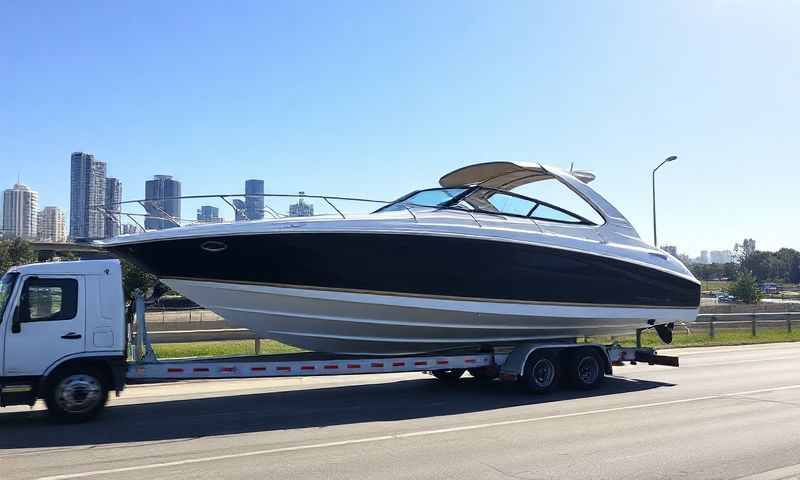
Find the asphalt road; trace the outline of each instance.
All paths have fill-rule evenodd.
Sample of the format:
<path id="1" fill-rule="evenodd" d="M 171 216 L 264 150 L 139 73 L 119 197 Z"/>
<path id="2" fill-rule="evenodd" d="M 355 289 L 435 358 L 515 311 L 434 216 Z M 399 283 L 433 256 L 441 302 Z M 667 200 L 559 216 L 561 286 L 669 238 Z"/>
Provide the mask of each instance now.
<path id="1" fill-rule="evenodd" d="M 620 367 L 601 389 L 590 393 L 567 391 L 542 397 L 525 394 L 503 385 L 482 386 L 469 379 L 452 388 L 422 374 L 371 375 L 304 379 L 233 380 L 130 387 L 97 421 L 82 425 L 55 425 L 48 422 L 42 411 L 16 407 L 0 412 L 0 477 L 4 480 L 35 478 L 241 478 L 408 479 L 681 478 L 736 478 L 748 476 L 762 480 L 800 477 L 800 344 L 768 345 L 675 350 L 683 365 L 678 369 L 645 365 Z"/>

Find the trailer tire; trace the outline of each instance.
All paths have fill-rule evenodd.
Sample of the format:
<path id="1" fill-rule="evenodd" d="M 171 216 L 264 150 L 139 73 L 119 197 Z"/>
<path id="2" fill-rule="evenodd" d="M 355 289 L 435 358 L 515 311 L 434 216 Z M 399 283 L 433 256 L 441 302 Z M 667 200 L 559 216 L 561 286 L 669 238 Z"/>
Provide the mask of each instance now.
<path id="1" fill-rule="evenodd" d="M 431 371 L 432 375 L 439 380 L 449 384 L 453 384 L 458 382 L 466 370 L 464 369 L 450 369 L 446 370 L 435 370 Z"/>
<path id="2" fill-rule="evenodd" d="M 566 370 L 568 383 L 575 388 L 587 390 L 597 387 L 604 379 L 604 363 L 605 361 L 595 349 L 587 348 L 578 348 L 568 354 L 566 358 Z"/>
<path id="3" fill-rule="evenodd" d="M 108 400 L 109 383 L 100 370 L 93 367 L 75 366 L 56 371 L 47 383 L 44 399 L 50 416 L 55 420 L 63 422 L 81 422 L 89 420 L 100 413 Z"/>
<path id="4" fill-rule="evenodd" d="M 554 353 L 545 350 L 539 351 L 534 350 L 526 361 L 520 383 L 528 392 L 538 394 L 548 393 L 557 387 L 559 375 L 559 366 Z"/>

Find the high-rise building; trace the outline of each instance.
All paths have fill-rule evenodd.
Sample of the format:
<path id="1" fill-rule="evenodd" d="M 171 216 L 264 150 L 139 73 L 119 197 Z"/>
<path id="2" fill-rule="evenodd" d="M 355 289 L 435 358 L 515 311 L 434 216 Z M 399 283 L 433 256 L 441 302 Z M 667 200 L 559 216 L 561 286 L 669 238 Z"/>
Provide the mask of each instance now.
<path id="1" fill-rule="evenodd" d="M 713 250 L 709 252 L 709 259 L 710 263 L 715 264 L 722 264 L 729 263 L 733 261 L 733 253 L 729 250 Z"/>
<path id="2" fill-rule="evenodd" d="M 38 214 L 38 219 L 37 236 L 40 241 L 51 242 L 57 242 L 61 243 L 66 242 L 65 219 L 65 215 L 63 210 L 54 206 L 46 206 Z"/>
<path id="3" fill-rule="evenodd" d="M 106 163 L 95 159 L 94 155 L 81 152 L 74 152 L 71 156 L 70 226 L 68 235 L 73 239 L 99 239 L 104 237 L 105 223 L 105 216 L 102 210 L 94 207 L 105 205 L 106 171 Z"/>
<path id="4" fill-rule="evenodd" d="M 38 194 L 27 186 L 20 183 L 16 183 L 13 188 L 5 190 L 3 196 L 3 218 L 2 225 L 4 234 L 13 237 L 19 237 L 31 240 L 37 239 L 37 231 Z"/>
<path id="5" fill-rule="evenodd" d="M 703 250 L 700 252 L 699 263 L 704 264 L 708 264 L 710 263 L 709 258 L 709 253 L 707 250 Z"/>
<path id="6" fill-rule="evenodd" d="M 258 220 L 264 218 L 264 181 L 257 179 L 250 179 L 245 181 L 245 212 L 248 220 Z"/>
<path id="7" fill-rule="evenodd" d="M 141 231 L 139 227 L 133 224 L 125 223 L 123 223 L 121 228 L 121 232 L 126 235 L 139 233 Z"/>
<path id="8" fill-rule="evenodd" d="M 314 216 L 314 204 L 306 203 L 303 198 L 304 192 L 299 192 L 300 197 L 297 203 L 290 205 L 289 210 L 289 216 L 293 217 L 297 217 Z"/>
<path id="9" fill-rule="evenodd" d="M 197 211 L 197 221 L 203 223 L 220 223 L 224 220 L 219 216 L 219 208 L 212 206 L 205 205 L 200 207 Z"/>
<path id="10" fill-rule="evenodd" d="M 105 205 L 105 223 L 104 234 L 106 239 L 120 235 L 121 231 L 121 218 L 120 214 L 111 212 L 119 211 L 121 207 L 119 204 L 122 200 L 121 183 L 117 178 L 110 177 L 106 178 Z"/>
<path id="11" fill-rule="evenodd" d="M 146 181 L 145 190 L 145 207 L 148 215 L 145 220 L 145 229 L 163 229 L 179 226 L 181 211 L 181 201 L 179 197 L 181 196 L 181 183 L 168 175 L 155 175 L 153 179 Z"/>

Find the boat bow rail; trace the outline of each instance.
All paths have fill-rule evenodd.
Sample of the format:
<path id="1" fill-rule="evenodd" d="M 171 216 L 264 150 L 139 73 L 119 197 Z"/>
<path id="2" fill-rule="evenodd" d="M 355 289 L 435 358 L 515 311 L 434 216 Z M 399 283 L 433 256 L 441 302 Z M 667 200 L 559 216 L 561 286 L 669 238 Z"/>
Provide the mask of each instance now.
<path id="1" fill-rule="evenodd" d="M 219 207 L 230 208 L 237 220 L 256 220 L 267 216 L 273 219 L 283 219 L 298 216 L 282 212 L 288 205 L 287 200 L 295 199 L 301 204 L 307 200 L 321 200 L 331 211 L 325 211 L 345 219 L 352 213 L 342 206 L 346 204 L 355 204 L 361 206 L 353 210 L 358 213 L 368 213 L 393 202 L 389 201 L 350 197 L 323 195 L 309 195 L 301 192 L 296 194 L 215 194 L 179 196 L 161 198 L 157 200 L 149 199 L 130 200 L 108 205 L 101 204 L 91 205 L 90 209 L 97 211 L 113 222 L 121 223 L 121 217 L 126 217 L 141 230 L 147 229 L 140 220 L 153 219 L 165 222 L 174 227 L 223 222 L 221 217 L 201 218 L 183 218 L 170 214 L 165 207 L 166 202 L 177 201 L 184 203 L 188 201 L 196 204 L 201 208 L 209 203 L 216 203 L 212 206 L 219 212 Z M 257 208 L 249 208 L 246 202 L 256 200 Z M 276 207 L 268 204 L 268 199 L 282 204 Z M 248 218 L 255 213 L 258 218 Z"/>

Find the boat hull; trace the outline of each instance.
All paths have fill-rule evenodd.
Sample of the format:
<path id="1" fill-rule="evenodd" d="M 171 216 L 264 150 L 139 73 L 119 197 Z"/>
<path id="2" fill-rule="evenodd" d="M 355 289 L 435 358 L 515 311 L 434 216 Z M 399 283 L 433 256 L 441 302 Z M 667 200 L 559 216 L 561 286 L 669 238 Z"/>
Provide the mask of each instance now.
<path id="1" fill-rule="evenodd" d="M 231 324 L 250 329 L 262 337 L 273 339 L 301 348 L 320 352 L 387 355 L 421 353 L 473 347 L 509 345 L 532 340 L 556 340 L 586 336 L 626 335 L 653 323 L 692 322 L 697 315 L 697 307 L 653 307 L 614 305 L 596 305 L 530 302 L 512 302 L 493 299 L 472 300 L 326 289 L 171 278 L 163 278 L 169 286 L 225 318 Z"/>
<path id="2" fill-rule="evenodd" d="M 699 284 L 690 278 L 603 252 L 605 244 L 585 242 L 594 252 L 545 246 L 499 235 L 517 235 L 509 230 L 482 228 L 482 237 L 443 232 L 421 224 L 427 231 L 290 231 L 309 227 L 280 224 L 288 230 L 221 236 L 200 236 L 112 244 L 106 247 L 118 256 L 132 260 L 193 301 L 218 313 L 229 322 L 252 330 L 262 337 L 274 339 L 306 349 L 333 353 L 394 354 L 431 352 L 455 348 L 507 345 L 525 341 L 628 334 L 653 324 L 694 320 L 699 302 Z"/>

